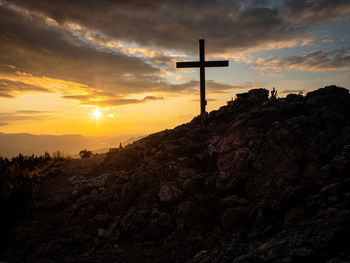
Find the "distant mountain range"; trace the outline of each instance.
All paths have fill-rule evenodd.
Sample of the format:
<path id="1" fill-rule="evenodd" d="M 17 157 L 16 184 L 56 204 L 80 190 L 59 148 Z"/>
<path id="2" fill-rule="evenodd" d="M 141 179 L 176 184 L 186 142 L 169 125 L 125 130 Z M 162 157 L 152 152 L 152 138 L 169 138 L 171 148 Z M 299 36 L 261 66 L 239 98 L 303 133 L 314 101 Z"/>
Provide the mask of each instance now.
<path id="1" fill-rule="evenodd" d="M 118 147 L 122 142 L 122 145 L 126 145 L 145 136 L 143 135 L 124 135 L 112 137 L 103 136 L 99 137 L 85 137 L 79 134 L 65 135 L 36 135 L 25 133 L 8 134 L 0 132 L 0 155 L 4 157 L 12 157 L 17 155 L 20 153 L 26 155 L 32 155 L 30 154 L 41 155 L 46 151 L 51 154 L 57 151 L 61 151 L 65 154 L 68 154 L 74 157 L 78 156 L 79 151 L 83 149 L 91 150 L 96 153 L 108 152 L 109 148 Z"/>

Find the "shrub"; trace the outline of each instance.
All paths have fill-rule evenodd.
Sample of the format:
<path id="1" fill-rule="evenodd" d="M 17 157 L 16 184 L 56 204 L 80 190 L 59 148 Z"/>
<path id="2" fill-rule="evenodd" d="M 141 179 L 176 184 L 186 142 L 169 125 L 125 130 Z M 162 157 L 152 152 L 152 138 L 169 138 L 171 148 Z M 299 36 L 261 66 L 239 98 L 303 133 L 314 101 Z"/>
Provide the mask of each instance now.
<path id="1" fill-rule="evenodd" d="M 0 232 L 2 235 L 0 239 L 0 254 L 7 244 L 10 231 L 16 224 L 22 220 L 28 210 L 30 201 L 35 197 L 38 189 L 38 182 L 40 177 L 52 172 L 56 166 L 67 160 L 61 156 L 58 158 L 53 158 L 46 152 L 43 156 L 25 156 L 21 154 L 11 159 L 0 157 Z"/>
<path id="2" fill-rule="evenodd" d="M 86 149 L 82 150 L 79 152 L 79 154 L 82 159 L 84 158 L 88 158 L 92 156 L 93 155 L 91 151 L 89 151 Z"/>

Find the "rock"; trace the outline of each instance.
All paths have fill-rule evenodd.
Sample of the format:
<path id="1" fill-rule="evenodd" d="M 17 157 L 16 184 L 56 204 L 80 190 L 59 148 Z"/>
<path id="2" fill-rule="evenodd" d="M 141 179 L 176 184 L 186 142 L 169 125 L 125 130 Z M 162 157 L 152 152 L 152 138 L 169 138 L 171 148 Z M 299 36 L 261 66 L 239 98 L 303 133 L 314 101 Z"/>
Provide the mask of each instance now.
<path id="1" fill-rule="evenodd" d="M 346 160 L 350 160 L 350 144 L 346 145 L 343 147 L 343 149 L 342 153 L 344 157 Z"/>
<path id="2" fill-rule="evenodd" d="M 335 183 L 327 186 L 322 189 L 321 188 L 320 194 L 321 200 L 325 202 L 326 201 L 327 201 L 331 198 L 332 198 L 331 200 L 335 201 L 339 198 L 342 198 L 342 193 L 343 195 L 342 189 L 340 183 Z M 334 199 L 335 198 L 337 199 Z"/>
<path id="3" fill-rule="evenodd" d="M 221 200 L 221 204 L 230 207 L 234 207 L 247 206 L 249 203 L 249 201 L 245 199 L 239 197 L 235 195 L 234 195 L 227 197 Z"/>
<path id="4" fill-rule="evenodd" d="M 224 229 L 231 231 L 234 230 L 238 230 L 243 226 L 248 223 L 246 218 L 249 218 L 249 211 L 247 208 L 243 207 L 237 207 L 233 208 L 227 208 L 224 213 L 221 219 L 221 223 Z"/>
<path id="5" fill-rule="evenodd" d="M 333 171 L 333 167 L 331 165 L 327 164 L 328 165 L 325 165 L 320 168 L 319 175 L 322 178 L 326 178 L 324 179 L 330 178 L 332 177 Z"/>
<path id="6" fill-rule="evenodd" d="M 349 171 L 350 163 L 350 161 L 348 160 L 346 160 L 345 156 L 341 154 L 342 155 L 336 155 L 332 160 L 332 166 L 334 167 L 338 174 L 342 175 Z"/>
<path id="7" fill-rule="evenodd" d="M 175 211 L 176 219 L 176 228 L 181 231 L 183 231 L 185 227 L 186 221 L 187 218 L 188 220 L 188 217 L 191 211 L 192 204 L 190 201 L 186 201 L 178 205 L 178 206 Z"/>
<path id="8" fill-rule="evenodd" d="M 320 89 L 310 92 L 307 93 L 306 97 L 310 97 L 325 96 L 340 96 L 338 97 L 344 96 L 348 96 L 349 92 L 349 90 L 335 85 L 329 85 L 331 86 L 327 86 L 321 89 Z"/>
<path id="9" fill-rule="evenodd" d="M 238 189 L 242 187 L 245 181 L 245 179 L 244 175 L 237 173 L 231 173 L 231 172 L 227 170 L 225 171 L 221 171 L 219 174 L 219 175 L 216 180 L 215 187 L 220 191 L 226 191 L 230 190 L 234 191 L 238 191 Z"/>
<path id="10" fill-rule="evenodd" d="M 269 91 L 265 89 L 255 89 L 251 90 L 247 93 L 236 94 L 238 101 L 245 101 L 254 104 L 260 104 L 263 102 L 268 100 Z"/>
<path id="11" fill-rule="evenodd" d="M 103 214 L 101 215 L 96 215 L 94 218 L 95 221 L 102 222 L 108 221 L 110 218 L 111 217 L 107 214 Z"/>
<path id="12" fill-rule="evenodd" d="M 76 233 L 78 234 L 74 235 L 73 240 L 80 243 L 84 243 L 85 242 L 91 238 L 91 236 L 85 233 Z"/>
<path id="13" fill-rule="evenodd" d="M 60 244 L 55 240 L 50 242 L 46 245 L 45 251 L 47 254 L 52 255 L 59 255 L 60 251 L 61 253 L 62 248 Z"/>
<path id="14" fill-rule="evenodd" d="M 142 231 L 144 238 L 148 240 L 155 241 L 159 240 L 162 238 L 167 236 L 174 228 L 174 226 L 170 217 L 167 213 L 154 209 L 148 217 L 145 222 L 146 223 L 143 227 Z"/>
<path id="15" fill-rule="evenodd" d="M 297 101 L 302 99 L 304 97 L 301 95 L 293 94 L 289 94 L 286 96 L 286 100 L 289 101 Z"/>
<path id="16" fill-rule="evenodd" d="M 160 187 L 160 189 L 158 195 L 160 201 L 163 202 L 173 202 L 179 200 L 182 195 L 182 192 L 178 189 L 171 183 L 163 183 Z"/>

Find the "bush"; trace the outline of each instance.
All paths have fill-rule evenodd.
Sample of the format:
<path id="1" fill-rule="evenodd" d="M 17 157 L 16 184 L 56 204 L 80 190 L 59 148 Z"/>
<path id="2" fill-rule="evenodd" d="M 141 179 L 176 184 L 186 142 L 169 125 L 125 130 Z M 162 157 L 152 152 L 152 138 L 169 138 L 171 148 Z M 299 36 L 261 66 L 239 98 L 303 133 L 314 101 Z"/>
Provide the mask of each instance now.
<path id="1" fill-rule="evenodd" d="M 0 254 L 8 243 L 9 233 L 14 226 L 23 219 L 29 207 L 30 202 L 36 194 L 38 190 L 38 185 L 39 177 L 43 176 L 52 171 L 56 166 L 67 160 L 61 156 L 60 159 L 51 157 L 47 152 L 42 156 L 25 156 L 21 154 L 11 159 L 0 157 L 0 231 L 1 235 L 0 242 Z"/>
<path id="2" fill-rule="evenodd" d="M 93 155 L 91 151 L 89 151 L 86 149 L 82 150 L 79 152 L 79 154 L 82 159 L 84 158 L 88 158 L 92 156 Z"/>

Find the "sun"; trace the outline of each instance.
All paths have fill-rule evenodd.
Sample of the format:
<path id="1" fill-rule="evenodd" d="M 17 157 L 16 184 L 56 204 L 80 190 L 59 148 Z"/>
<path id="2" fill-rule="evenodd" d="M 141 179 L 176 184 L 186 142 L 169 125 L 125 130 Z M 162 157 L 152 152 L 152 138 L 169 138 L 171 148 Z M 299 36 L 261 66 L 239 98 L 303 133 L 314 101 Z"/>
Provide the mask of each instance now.
<path id="1" fill-rule="evenodd" d="M 101 116 L 101 111 L 98 109 L 96 109 L 93 113 L 94 116 L 96 120 L 100 118 L 99 117 Z"/>

